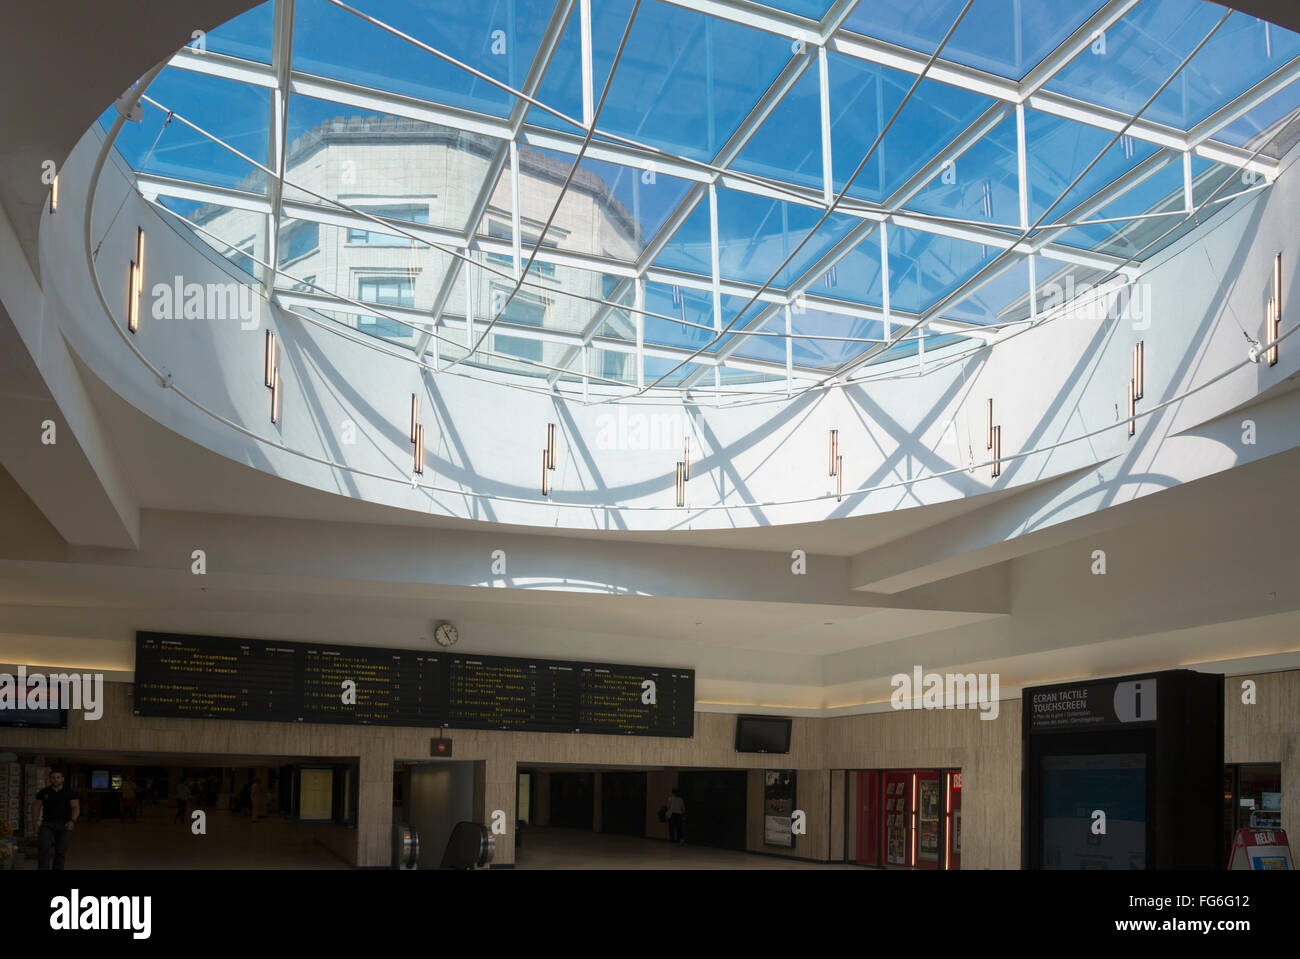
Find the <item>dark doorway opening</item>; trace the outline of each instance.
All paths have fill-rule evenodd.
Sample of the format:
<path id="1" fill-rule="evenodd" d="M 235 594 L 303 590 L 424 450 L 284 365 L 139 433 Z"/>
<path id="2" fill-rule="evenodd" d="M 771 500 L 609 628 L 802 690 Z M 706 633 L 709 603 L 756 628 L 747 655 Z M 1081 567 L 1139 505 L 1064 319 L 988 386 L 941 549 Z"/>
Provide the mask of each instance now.
<path id="1" fill-rule="evenodd" d="M 647 778 L 645 772 L 603 772 L 602 777 L 602 832 L 623 835 L 641 837 L 646 833 L 646 821 Z"/>
<path id="2" fill-rule="evenodd" d="M 550 776 L 550 825 L 592 830 L 593 826 L 594 798 L 594 772 L 553 772 Z"/>
<path id="3" fill-rule="evenodd" d="M 748 771 L 683 771 L 678 774 L 678 788 L 685 802 L 685 838 L 687 843 L 739 850 L 744 850 L 746 846 L 747 787 Z"/>

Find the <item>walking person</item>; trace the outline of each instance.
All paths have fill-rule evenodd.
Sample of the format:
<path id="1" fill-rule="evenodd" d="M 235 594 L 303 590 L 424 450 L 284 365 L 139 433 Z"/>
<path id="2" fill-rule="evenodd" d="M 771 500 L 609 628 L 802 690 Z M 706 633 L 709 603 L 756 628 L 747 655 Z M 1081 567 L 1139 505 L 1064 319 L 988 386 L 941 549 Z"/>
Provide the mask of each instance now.
<path id="1" fill-rule="evenodd" d="M 177 811 L 173 822 L 180 822 L 185 818 L 187 806 L 190 800 L 190 789 L 188 783 L 183 779 L 178 781 L 175 790 L 175 796 L 177 807 Z"/>
<path id="2" fill-rule="evenodd" d="M 261 819 L 266 818 L 266 810 L 267 798 L 266 789 L 259 776 L 254 778 L 250 791 L 251 812 L 252 822 L 256 823 Z"/>
<path id="3" fill-rule="evenodd" d="M 138 815 L 138 787 L 133 779 L 127 777 L 122 781 L 120 801 L 120 817 L 123 822 L 129 821 L 136 822 Z"/>
<path id="4" fill-rule="evenodd" d="M 684 845 L 684 829 L 685 803 L 678 790 L 675 786 L 671 791 L 668 803 L 668 813 L 669 835 L 670 842 L 677 842 Z"/>
<path id="5" fill-rule="evenodd" d="M 49 775 L 49 786 L 36 794 L 31 821 L 40 823 L 38 834 L 39 870 L 63 870 L 72 830 L 80 813 L 80 802 L 65 785 L 65 775 L 58 771 L 52 771 Z"/>

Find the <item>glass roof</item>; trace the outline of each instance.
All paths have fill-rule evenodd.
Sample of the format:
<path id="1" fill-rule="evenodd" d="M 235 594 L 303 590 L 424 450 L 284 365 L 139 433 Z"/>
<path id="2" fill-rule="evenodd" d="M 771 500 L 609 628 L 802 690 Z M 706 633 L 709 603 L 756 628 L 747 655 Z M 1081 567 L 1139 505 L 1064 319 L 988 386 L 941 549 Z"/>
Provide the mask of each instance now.
<path id="1" fill-rule="evenodd" d="M 925 373 L 988 345 L 1009 326 L 1052 319 L 1050 289 L 1127 274 L 1237 196 L 1273 182 L 1281 155 L 1300 138 L 1300 35 L 1202 0 L 1061 3 L 1057 0 L 483 0 L 294 0 L 292 21 L 270 0 L 182 48 L 145 91 L 143 119 L 123 126 L 115 146 L 137 175 L 140 192 L 215 249 L 237 275 L 261 284 L 284 307 L 384 341 L 439 369 L 494 371 L 508 381 L 609 400 L 680 389 L 731 399 L 793 393 L 834 382 Z"/>

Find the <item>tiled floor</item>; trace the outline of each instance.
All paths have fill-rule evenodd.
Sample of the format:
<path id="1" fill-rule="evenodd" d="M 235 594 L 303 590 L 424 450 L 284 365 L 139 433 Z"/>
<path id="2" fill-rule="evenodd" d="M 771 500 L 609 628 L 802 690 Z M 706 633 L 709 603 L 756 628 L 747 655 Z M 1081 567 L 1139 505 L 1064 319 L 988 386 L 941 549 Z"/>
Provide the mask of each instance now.
<path id="1" fill-rule="evenodd" d="M 66 865 L 67 869 L 342 869 L 351 867 L 314 839 L 313 827 L 299 826 L 276 815 L 253 824 L 248 816 L 236 816 L 225 810 L 207 810 L 207 835 L 192 835 L 188 823 L 173 823 L 174 810 L 163 806 L 151 807 L 146 801 L 139 822 L 126 824 L 116 820 L 78 823 L 72 835 Z M 35 851 L 16 868 L 36 869 Z"/>
<path id="2" fill-rule="evenodd" d="M 772 856 L 689 845 L 672 844 L 661 840 L 642 839 L 557 827 L 532 827 L 524 833 L 522 847 L 516 850 L 516 869 L 609 869 L 703 870 L 718 869 L 766 870 L 775 869 L 853 869 L 857 866 L 818 864 Z"/>

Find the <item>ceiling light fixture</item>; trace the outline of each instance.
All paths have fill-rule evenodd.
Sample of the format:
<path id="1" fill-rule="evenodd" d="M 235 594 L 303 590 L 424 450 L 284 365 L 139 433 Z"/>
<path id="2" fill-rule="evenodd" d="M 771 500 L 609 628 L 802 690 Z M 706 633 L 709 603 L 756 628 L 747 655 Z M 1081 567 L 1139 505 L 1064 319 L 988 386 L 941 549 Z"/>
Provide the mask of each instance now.
<path id="1" fill-rule="evenodd" d="M 1136 386 L 1134 380 L 1131 379 L 1129 384 L 1128 403 L 1128 435 L 1131 437 L 1135 435 L 1136 427 Z"/>
<path id="2" fill-rule="evenodd" d="M 690 466 L 691 462 L 690 453 L 690 441 L 689 437 L 684 437 L 684 467 L 685 479 L 689 481 L 690 475 Z"/>
<path id="3" fill-rule="evenodd" d="M 410 441 L 415 444 L 418 440 L 419 424 L 419 401 L 418 394 L 412 392 L 411 396 L 410 415 Z"/>
<path id="4" fill-rule="evenodd" d="M 987 400 L 986 414 L 987 436 L 987 449 L 992 451 L 994 443 L 993 404 L 993 398 Z"/>
<path id="5" fill-rule="evenodd" d="M 417 475 L 422 475 L 424 471 L 424 430 L 422 425 L 416 425 L 414 445 L 414 473 Z"/>
<path id="6" fill-rule="evenodd" d="M 1132 375 L 1134 387 L 1134 400 L 1143 400 L 1144 392 L 1144 342 L 1138 342 L 1134 348 L 1132 359 Z"/>
<path id="7" fill-rule="evenodd" d="M 57 175 L 54 178 L 51 185 L 49 210 L 52 215 L 57 212 L 58 202 L 58 183 L 59 179 Z"/>
<path id="8" fill-rule="evenodd" d="M 550 470 L 556 470 L 556 424 L 550 423 L 547 428 L 547 468 Z"/>
<path id="9" fill-rule="evenodd" d="M 542 451 L 542 471 L 541 492 L 544 497 L 549 497 L 550 489 L 549 481 L 550 459 L 548 450 L 544 448 Z"/>
<path id="10" fill-rule="evenodd" d="M 838 436 L 838 429 L 831 429 L 829 437 L 829 471 L 828 475 L 832 477 L 836 475 L 839 457 Z"/>
<path id="11" fill-rule="evenodd" d="M 685 464 L 679 460 L 676 464 L 676 503 L 677 507 L 685 507 L 686 484 Z"/>
<path id="12" fill-rule="evenodd" d="M 995 478 L 1001 475 L 1000 425 L 993 427 L 992 438 L 992 452 L 993 456 L 992 473 L 991 475 Z"/>

